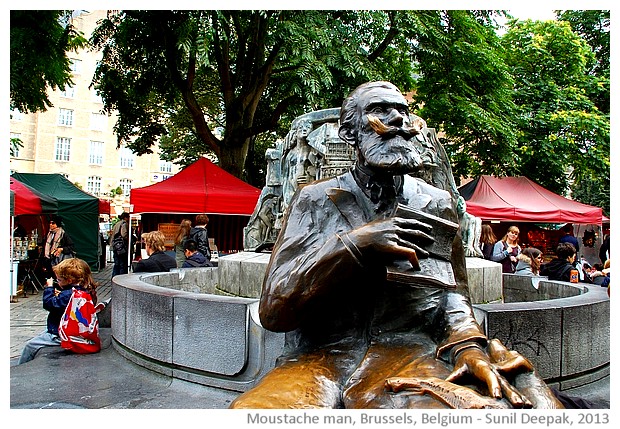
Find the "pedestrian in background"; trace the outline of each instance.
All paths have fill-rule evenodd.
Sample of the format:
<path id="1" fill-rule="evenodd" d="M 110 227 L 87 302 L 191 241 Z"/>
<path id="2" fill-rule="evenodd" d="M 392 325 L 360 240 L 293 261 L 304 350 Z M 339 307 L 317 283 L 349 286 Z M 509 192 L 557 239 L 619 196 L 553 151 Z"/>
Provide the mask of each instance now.
<path id="1" fill-rule="evenodd" d="M 176 263 L 178 268 L 181 268 L 186 259 L 185 251 L 184 247 L 186 239 L 189 239 L 189 235 L 191 228 L 191 221 L 188 219 L 183 219 L 180 224 L 179 232 L 177 234 L 175 238 L 174 244 L 175 256 Z"/>
<path id="2" fill-rule="evenodd" d="M 211 261 L 211 255 L 207 230 L 207 226 L 209 219 L 206 214 L 197 214 L 195 221 L 195 226 L 192 227 L 190 231 L 190 238 L 196 242 L 198 251 L 199 251 L 205 256 L 207 260 Z"/>
<path id="3" fill-rule="evenodd" d="M 549 278 L 549 280 L 554 280 L 570 282 L 571 278 L 571 271 L 576 269 L 574 265 L 576 257 L 576 251 L 574 247 L 571 243 L 559 243 L 556 249 L 556 258 L 549 262 L 541 266 L 540 274 Z"/>
<path id="4" fill-rule="evenodd" d="M 486 224 L 482 225 L 480 240 L 480 248 L 484 257 L 484 259 L 491 260 L 493 254 L 493 250 L 495 245 L 498 241 L 490 225 Z"/>
<path id="5" fill-rule="evenodd" d="M 517 261 L 517 257 L 520 253 L 521 249 L 517 241 L 520 233 L 519 228 L 513 225 L 508 228 L 507 232 L 502 239 L 495 244 L 491 260 L 502 264 L 502 273 L 514 273 L 516 268 Z"/>
<path id="6" fill-rule="evenodd" d="M 189 239 L 184 242 L 184 247 L 186 259 L 181 267 L 184 268 L 207 267 L 212 267 L 213 265 L 201 252 L 197 250 L 197 243 L 193 240 Z"/>
<path id="7" fill-rule="evenodd" d="M 115 237 L 118 235 L 124 240 L 126 252 L 120 253 L 113 248 L 113 255 L 114 263 L 112 273 L 112 277 L 121 274 L 128 274 L 127 254 L 129 231 L 129 227 L 128 222 L 129 218 L 129 214 L 125 212 L 122 212 L 112 229 L 110 245 L 112 246 Z"/>
<path id="8" fill-rule="evenodd" d="M 572 244 L 576 251 L 577 256 L 577 260 L 579 260 L 578 256 L 580 248 L 578 240 L 574 235 L 574 230 L 572 224 L 566 224 L 562 229 L 564 235 L 558 240 L 558 243 L 568 243 Z"/>
<path id="9" fill-rule="evenodd" d="M 46 240 L 44 250 L 44 256 L 49 263 L 50 269 L 52 268 L 62 261 L 73 257 L 74 253 L 74 244 L 70 236 L 62 227 L 62 218 L 56 215 L 52 217 L 49 223 L 49 231 Z"/>
<path id="10" fill-rule="evenodd" d="M 609 231 L 605 236 L 602 244 L 599 250 L 599 256 L 600 262 L 604 264 L 609 258 L 610 260 L 610 236 Z"/>
<path id="11" fill-rule="evenodd" d="M 518 262 L 515 270 L 515 274 L 521 275 L 534 276 L 538 276 L 540 273 L 540 269 L 542 262 L 543 258 L 542 253 L 539 249 L 533 247 L 529 247 L 522 250 L 520 254 L 517 257 Z"/>
<path id="12" fill-rule="evenodd" d="M 165 253 L 165 235 L 160 231 L 153 231 L 151 232 L 143 233 L 141 238 L 144 241 L 146 252 L 149 257 L 138 261 L 133 271 L 136 273 L 143 272 L 168 272 L 173 268 L 177 268 L 176 262 L 174 258 Z"/>

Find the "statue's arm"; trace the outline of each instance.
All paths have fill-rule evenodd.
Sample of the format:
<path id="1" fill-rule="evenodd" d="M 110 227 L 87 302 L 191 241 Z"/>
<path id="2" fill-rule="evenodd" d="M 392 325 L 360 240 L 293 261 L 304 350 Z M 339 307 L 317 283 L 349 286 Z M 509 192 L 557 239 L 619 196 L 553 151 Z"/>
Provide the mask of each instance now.
<path id="1" fill-rule="evenodd" d="M 325 294 L 331 290 L 344 284 L 344 280 L 355 276 L 362 268 L 357 259 L 346 246 L 337 232 L 341 223 L 337 217 L 337 211 L 329 199 L 312 197 L 317 193 L 308 192 L 305 187 L 297 194 L 292 202 L 280 235 L 274 247 L 263 286 L 259 309 L 260 320 L 264 327 L 272 331 L 285 332 L 297 328 L 302 320 L 309 317 L 326 317 L 320 314 L 308 314 L 305 310 L 308 303 Z"/>

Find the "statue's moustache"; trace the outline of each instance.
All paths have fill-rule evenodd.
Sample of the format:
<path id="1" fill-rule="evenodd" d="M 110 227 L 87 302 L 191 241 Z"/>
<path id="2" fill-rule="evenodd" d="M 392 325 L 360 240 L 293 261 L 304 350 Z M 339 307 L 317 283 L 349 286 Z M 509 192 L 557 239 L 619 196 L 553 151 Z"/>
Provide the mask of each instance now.
<path id="1" fill-rule="evenodd" d="M 372 114 L 368 114 L 367 117 L 369 123 L 371 127 L 379 136 L 386 137 L 392 137 L 396 135 L 401 135 L 407 139 L 420 133 L 422 128 L 421 124 L 416 122 L 412 123 L 410 127 L 402 127 L 390 126 L 386 125 L 378 118 Z"/>

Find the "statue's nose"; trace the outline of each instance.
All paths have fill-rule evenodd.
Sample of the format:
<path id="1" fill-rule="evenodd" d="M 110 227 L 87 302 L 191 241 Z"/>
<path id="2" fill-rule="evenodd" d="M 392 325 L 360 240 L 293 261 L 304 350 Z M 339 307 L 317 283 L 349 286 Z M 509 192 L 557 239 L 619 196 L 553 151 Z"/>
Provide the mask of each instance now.
<path id="1" fill-rule="evenodd" d="M 387 119 L 388 125 L 400 127 L 402 127 L 404 123 L 405 119 L 405 117 L 396 109 L 391 109 Z"/>

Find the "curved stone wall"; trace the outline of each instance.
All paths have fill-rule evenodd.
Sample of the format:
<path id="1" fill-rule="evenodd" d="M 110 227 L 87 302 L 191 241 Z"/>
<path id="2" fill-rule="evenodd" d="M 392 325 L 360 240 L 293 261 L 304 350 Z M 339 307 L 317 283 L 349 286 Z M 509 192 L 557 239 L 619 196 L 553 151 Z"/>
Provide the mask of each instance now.
<path id="1" fill-rule="evenodd" d="M 610 349 L 610 302 L 605 288 L 599 286 L 580 283 L 575 284 L 556 281 L 550 281 L 543 277 L 533 277 L 503 274 L 505 303 L 478 304 L 474 305 L 475 316 L 489 338 L 496 338 L 502 341 L 507 347 L 518 351 L 532 362 L 542 377 L 550 384 L 557 384 L 561 390 L 587 384 L 609 375 Z"/>
<path id="2" fill-rule="evenodd" d="M 177 270 L 167 273 L 121 275 L 113 278 L 111 327 L 115 348 L 127 358 L 141 365 L 170 376 L 210 386 L 243 392 L 252 386 L 273 367 L 284 346 L 284 334 L 267 331 L 260 324 L 258 316 L 258 299 L 231 295 L 244 289 L 247 295 L 254 295 L 263 265 L 260 256 L 253 257 L 253 263 L 245 264 L 241 255 L 227 260 L 221 257 L 218 268 Z M 475 316 L 489 337 L 499 339 L 510 348 L 518 351 L 531 360 L 543 378 L 562 390 L 595 381 L 609 374 L 609 301 L 605 289 L 600 287 L 549 281 L 543 278 L 503 275 L 506 301 L 527 296 L 528 302 L 474 304 Z"/>

